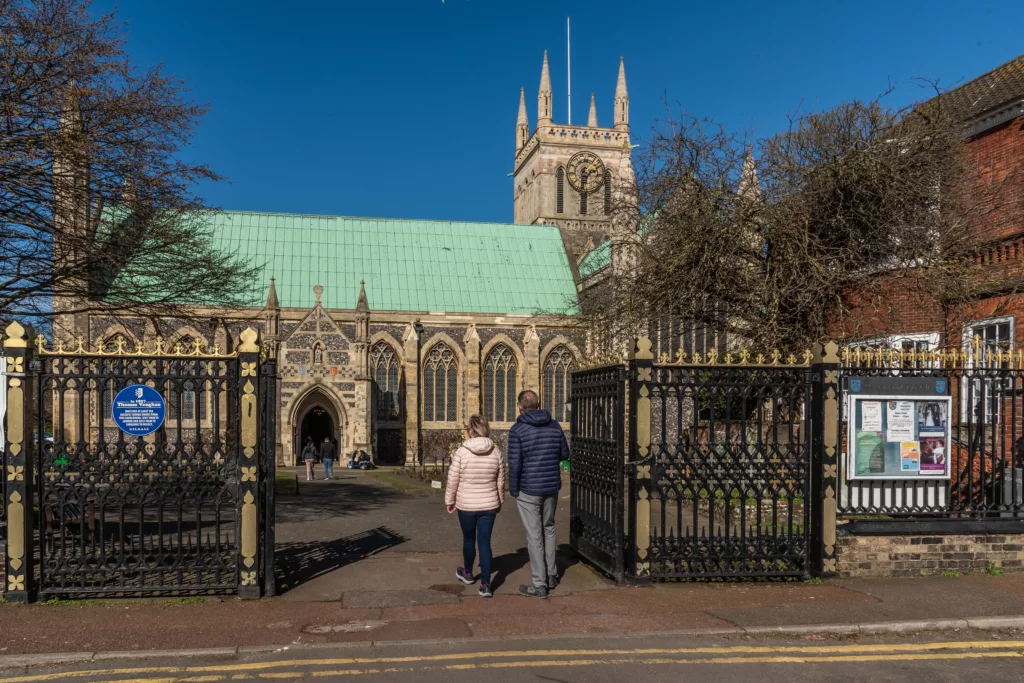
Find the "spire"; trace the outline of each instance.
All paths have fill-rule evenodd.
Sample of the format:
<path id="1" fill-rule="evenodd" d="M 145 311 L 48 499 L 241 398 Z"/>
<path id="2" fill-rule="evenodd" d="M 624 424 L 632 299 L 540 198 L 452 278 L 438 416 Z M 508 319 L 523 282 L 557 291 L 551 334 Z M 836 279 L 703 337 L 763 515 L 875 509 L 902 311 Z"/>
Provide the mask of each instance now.
<path id="1" fill-rule="evenodd" d="M 278 296 L 276 291 L 275 278 L 271 276 L 267 297 L 266 308 L 272 310 L 276 310 L 280 308 Z"/>
<path id="2" fill-rule="evenodd" d="M 366 313 L 370 311 L 367 296 L 365 290 L 365 281 L 361 281 L 359 294 L 356 308 L 357 312 Z"/>
<path id="3" fill-rule="evenodd" d="M 624 58 L 620 56 L 620 62 L 614 102 L 614 126 L 616 130 L 628 131 L 629 127 L 629 102 L 624 63 Z"/>
<path id="4" fill-rule="evenodd" d="M 752 149 L 748 147 L 744 156 L 744 163 L 737 189 L 737 195 L 745 199 L 752 201 L 759 201 L 761 197 L 761 191 Z"/>
<path id="5" fill-rule="evenodd" d="M 538 126 L 552 123 L 552 93 L 547 52 L 545 49 L 543 60 L 540 86 L 538 96 Z"/>
<path id="6" fill-rule="evenodd" d="M 590 108 L 588 118 L 588 127 L 598 127 L 598 123 L 596 107 L 595 102 L 595 96 L 593 92 L 591 93 Z"/>
<path id="7" fill-rule="evenodd" d="M 516 149 L 517 155 L 526 143 L 529 137 L 529 125 L 528 121 L 525 97 L 525 88 L 521 88 L 521 93 L 516 128 Z"/>

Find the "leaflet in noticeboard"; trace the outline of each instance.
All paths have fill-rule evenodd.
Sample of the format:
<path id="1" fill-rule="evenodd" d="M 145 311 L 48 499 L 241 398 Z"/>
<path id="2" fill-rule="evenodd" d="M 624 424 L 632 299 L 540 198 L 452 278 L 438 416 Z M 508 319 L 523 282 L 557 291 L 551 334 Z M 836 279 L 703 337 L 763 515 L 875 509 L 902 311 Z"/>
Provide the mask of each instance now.
<path id="1" fill-rule="evenodd" d="M 943 396 L 930 397 L 851 396 L 848 419 L 850 427 L 848 476 L 852 479 L 878 478 L 885 479 L 926 478 L 940 479 L 949 477 L 949 426 L 950 398 Z"/>

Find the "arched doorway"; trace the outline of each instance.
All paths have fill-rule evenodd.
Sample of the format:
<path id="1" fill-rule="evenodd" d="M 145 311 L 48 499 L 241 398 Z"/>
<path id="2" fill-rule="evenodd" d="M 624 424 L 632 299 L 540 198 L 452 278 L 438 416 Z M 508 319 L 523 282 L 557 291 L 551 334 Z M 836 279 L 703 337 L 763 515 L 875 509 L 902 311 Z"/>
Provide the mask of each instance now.
<path id="1" fill-rule="evenodd" d="M 301 452 L 307 437 L 313 438 L 315 445 L 319 446 L 327 436 L 335 442 L 339 459 L 343 459 L 347 450 L 346 420 L 339 403 L 321 387 L 317 386 L 310 390 L 298 400 L 291 412 L 290 426 L 292 433 L 292 442 L 296 465 L 301 464 Z"/>
<path id="2" fill-rule="evenodd" d="M 334 421 L 329 413 L 324 407 L 317 405 L 308 409 L 302 418 L 299 431 L 300 437 L 300 444 L 306 445 L 307 439 L 311 439 L 318 448 L 325 438 L 337 439 Z"/>

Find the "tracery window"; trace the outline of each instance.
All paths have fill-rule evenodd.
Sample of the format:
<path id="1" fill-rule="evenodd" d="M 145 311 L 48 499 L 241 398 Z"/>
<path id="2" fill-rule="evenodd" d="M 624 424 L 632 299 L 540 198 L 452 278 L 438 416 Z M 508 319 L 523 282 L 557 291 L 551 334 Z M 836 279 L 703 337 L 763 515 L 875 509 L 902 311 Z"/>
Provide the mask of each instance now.
<path id="1" fill-rule="evenodd" d="M 517 372 L 517 363 L 515 353 L 505 344 L 499 343 L 488 353 L 483 370 L 483 413 L 490 421 L 503 422 L 514 422 L 516 418 Z"/>
<path id="2" fill-rule="evenodd" d="M 548 354 L 543 371 L 542 405 L 552 416 L 556 420 L 561 422 L 566 419 L 566 402 L 569 398 L 571 374 L 575 368 L 575 359 L 569 348 L 564 345 L 558 345 Z"/>
<path id="3" fill-rule="evenodd" d="M 399 391 L 399 365 L 397 355 L 391 345 L 384 341 L 379 341 L 371 348 L 370 357 L 370 370 L 376 387 L 377 415 L 378 419 L 387 420 L 393 420 L 401 417 L 401 409 Z"/>
<path id="4" fill-rule="evenodd" d="M 453 422 L 457 421 L 457 363 L 454 352 L 442 341 L 432 347 L 426 357 L 424 370 L 423 417 L 424 421 Z"/>

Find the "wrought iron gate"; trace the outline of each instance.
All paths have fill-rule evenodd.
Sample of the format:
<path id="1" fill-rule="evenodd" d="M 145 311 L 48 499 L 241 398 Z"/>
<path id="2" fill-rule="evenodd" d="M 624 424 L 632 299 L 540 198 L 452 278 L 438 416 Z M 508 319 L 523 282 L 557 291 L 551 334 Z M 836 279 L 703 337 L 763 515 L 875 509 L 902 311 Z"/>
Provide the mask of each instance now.
<path id="1" fill-rule="evenodd" d="M 623 512 L 624 496 L 624 443 L 623 436 L 625 371 L 621 364 L 573 373 L 571 381 L 571 427 L 572 443 L 570 465 L 570 543 L 575 550 L 590 562 L 619 581 L 624 579 L 625 545 Z"/>
<path id="2" fill-rule="evenodd" d="M 23 546 L 18 568 L 7 567 L 9 601 L 54 595 L 137 595 L 203 592 L 236 592 L 242 597 L 259 597 L 262 587 L 273 582 L 272 525 L 274 458 L 267 429 L 273 430 L 273 405 L 264 399 L 273 382 L 273 364 L 266 375 L 262 370 L 256 330 L 243 330 L 236 351 L 228 352 L 193 341 L 167 348 L 159 338 L 149 350 L 141 345 L 131 348 L 122 336 L 91 349 L 83 342 L 49 348 L 43 337 L 18 347 L 28 336 L 20 326 L 11 325 L 4 343 L 8 359 L 15 358 L 25 402 L 23 414 L 9 416 L 9 425 L 23 418 L 26 428 L 17 447 L 23 458 L 7 468 L 18 475 L 14 493 L 20 501 L 35 501 L 38 515 L 21 513 L 21 529 L 12 534 Z M 115 426 L 111 409 L 115 395 L 128 385 L 147 385 L 161 394 L 167 406 L 167 417 L 158 431 L 146 437 L 132 437 Z M 33 553 L 33 525 L 38 529 L 38 549 Z M 39 561 L 38 577 L 31 567 L 35 555 Z"/>
<path id="3" fill-rule="evenodd" d="M 816 375 L 807 354 L 800 365 L 794 357 L 784 364 L 778 355 L 768 358 L 711 354 L 708 358 L 654 360 L 650 340 L 641 338 L 629 363 L 574 372 L 572 384 L 571 539 L 573 548 L 590 562 L 621 580 L 626 575 L 639 579 L 742 577 L 803 577 L 812 570 L 812 447 L 808 426 Z M 628 445 L 623 444 L 624 417 L 629 416 Z"/>

